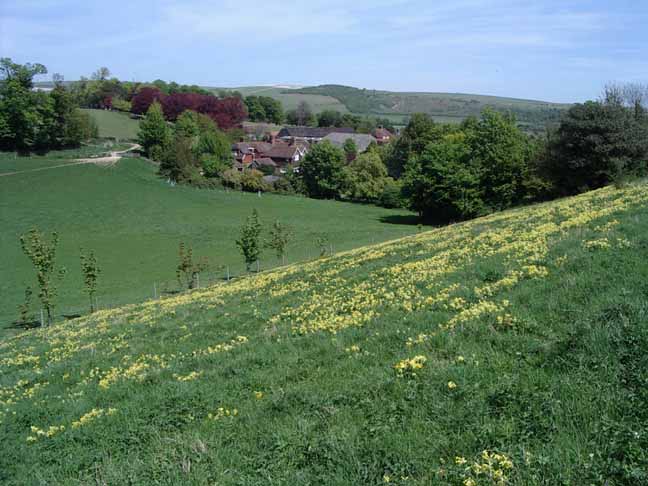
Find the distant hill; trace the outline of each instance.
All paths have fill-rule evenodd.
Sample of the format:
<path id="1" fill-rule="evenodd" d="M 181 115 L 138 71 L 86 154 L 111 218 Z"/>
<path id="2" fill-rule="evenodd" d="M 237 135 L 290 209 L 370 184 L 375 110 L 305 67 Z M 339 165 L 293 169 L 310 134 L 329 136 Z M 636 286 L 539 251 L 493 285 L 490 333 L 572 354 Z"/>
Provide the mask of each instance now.
<path id="1" fill-rule="evenodd" d="M 271 86 L 251 86 L 230 88 L 210 87 L 205 88 L 215 93 L 224 90 L 241 92 L 243 96 L 257 95 L 262 96 L 269 96 L 282 102 L 285 110 L 295 109 L 301 101 L 305 101 L 310 105 L 315 113 L 328 110 L 387 118 L 397 125 L 404 125 L 411 114 L 418 112 L 427 113 L 439 122 L 458 123 L 469 116 L 478 116 L 484 108 L 489 107 L 501 112 L 512 112 L 522 127 L 530 131 L 542 131 L 548 125 L 557 123 L 562 113 L 572 105 L 542 101 L 473 94 L 421 92 L 399 92 L 365 89 L 333 84 L 307 87 L 302 87 L 282 84 Z M 35 84 L 40 88 L 52 87 L 52 82 L 43 82 Z"/>
<path id="2" fill-rule="evenodd" d="M 521 124 L 531 127 L 543 127 L 547 123 L 557 122 L 562 112 L 571 105 L 540 101 L 470 94 L 450 93 L 394 92 L 363 89 L 338 85 L 323 85 L 319 86 L 290 90 L 291 96 L 304 95 L 317 95 L 335 98 L 345 105 L 348 110 L 354 113 L 391 117 L 396 121 L 416 112 L 425 112 L 439 121 L 458 122 L 469 116 L 478 116 L 486 106 L 496 110 L 514 113 Z"/>

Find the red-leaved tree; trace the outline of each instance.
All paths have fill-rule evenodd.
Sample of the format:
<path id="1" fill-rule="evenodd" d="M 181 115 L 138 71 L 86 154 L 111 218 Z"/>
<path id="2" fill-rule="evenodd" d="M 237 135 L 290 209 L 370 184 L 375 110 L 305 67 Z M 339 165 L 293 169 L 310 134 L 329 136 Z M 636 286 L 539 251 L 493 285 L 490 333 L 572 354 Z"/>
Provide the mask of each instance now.
<path id="1" fill-rule="evenodd" d="M 243 101 L 237 97 L 227 97 L 229 98 L 218 99 L 214 102 L 210 103 L 208 107 L 209 111 L 205 111 L 204 113 L 211 117 L 216 122 L 220 129 L 225 130 L 238 126 L 247 116 L 247 112 Z"/>
<path id="2" fill-rule="evenodd" d="M 146 113 L 148 109 L 153 102 L 157 100 L 161 100 L 163 96 L 161 92 L 158 88 L 150 87 L 145 87 L 140 89 L 136 95 L 132 97 L 131 104 L 132 102 L 131 109 L 132 113 L 138 114 L 142 114 Z"/>

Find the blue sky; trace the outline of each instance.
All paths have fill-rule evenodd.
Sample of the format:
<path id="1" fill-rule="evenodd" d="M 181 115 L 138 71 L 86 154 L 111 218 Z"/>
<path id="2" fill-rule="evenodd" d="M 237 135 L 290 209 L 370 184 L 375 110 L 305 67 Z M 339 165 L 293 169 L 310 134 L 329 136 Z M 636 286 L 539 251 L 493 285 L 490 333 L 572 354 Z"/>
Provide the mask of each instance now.
<path id="1" fill-rule="evenodd" d="M 157 0 L 106 1 L 80 0 L 1 0 L 0 5 L 0 55 L 11 57 L 18 62 L 39 62 L 70 80 L 89 74 L 100 66 L 107 66 L 119 79 L 134 80 L 162 79 L 213 86 L 236 86 L 280 83 L 306 85 L 332 83 L 377 89 L 477 93 L 570 102 L 596 98 L 607 81 L 648 81 L 648 3 L 644 0 L 370 0 Z"/>

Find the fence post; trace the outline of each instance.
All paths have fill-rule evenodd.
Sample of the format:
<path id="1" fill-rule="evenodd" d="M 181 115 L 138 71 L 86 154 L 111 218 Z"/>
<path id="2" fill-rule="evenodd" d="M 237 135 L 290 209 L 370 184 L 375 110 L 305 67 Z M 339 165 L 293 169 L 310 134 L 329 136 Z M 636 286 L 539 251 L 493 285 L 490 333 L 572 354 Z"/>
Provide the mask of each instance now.
<path id="1" fill-rule="evenodd" d="M 256 261 L 257 267 L 257 272 L 258 274 L 260 270 L 260 266 L 258 258 Z"/>
<path id="2" fill-rule="evenodd" d="M 154 288 L 154 299 L 157 299 L 157 290 L 156 283 L 155 281 L 153 286 Z"/>
<path id="3" fill-rule="evenodd" d="M 230 279 L 230 274 L 229 265 L 226 266 L 227 274 L 227 280 L 229 283 Z"/>
<path id="4" fill-rule="evenodd" d="M 333 246 L 331 242 L 330 247 L 330 255 L 333 255 Z"/>
<path id="5" fill-rule="evenodd" d="M 200 279 L 199 274 L 196 275 L 197 283 L 197 288 L 200 288 Z"/>
<path id="6" fill-rule="evenodd" d="M 44 317 L 43 310 L 41 307 L 40 311 L 40 315 L 41 327 L 44 327 Z"/>

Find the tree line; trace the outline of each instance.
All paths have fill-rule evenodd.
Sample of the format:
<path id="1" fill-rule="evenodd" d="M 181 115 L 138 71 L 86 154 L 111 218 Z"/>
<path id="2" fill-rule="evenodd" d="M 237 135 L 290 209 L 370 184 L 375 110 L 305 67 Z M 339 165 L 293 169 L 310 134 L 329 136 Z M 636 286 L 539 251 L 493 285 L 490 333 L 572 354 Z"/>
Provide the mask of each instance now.
<path id="1" fill-rule="evenodd" d="M 18 64 L 7 58 L 1 58 L 0 63 L 0 150 L 14 150 L 22 153 L 43 152 L 54 149 L 77 147 L 85 140 L 97 137 L 98 133 L 97 126 L 89 116 L 79 110 L 74 98 L 64 87 L 60 76 L 54 76 L 55 84 L 54 88 L 48 92 L 34 90 L 34 77 L 48 73 L 42 64 Z"/>
<path id="2" fill-rule="evenodd" d="M 519 205 L 556 198 L 602 187 L 611 183 L 622 184 L 629 179 L 646 176 L 648 172 L 648 87 L 633 85 L 609 85 L 600 100 L 573 105 L 563 116 L 557 128 L 548 130 L 543 136 L 528 135 L 520 129 L 514 116 L 486 109 L 479 118 L 471 117 L 458 125 L 436 123 L 427 114 L 414 114 L 395 142 L 385 146 L 371 147 L 363 154 L 351 157 L 343 150 L 325 142 L 314 146 L 303 161 L 296 187 L 310 197 L 347 199 L 382 204 L 389 207 L 403 206 L 414 210 L 425 220 L 436 223 L 445 223 L 472 218 Z"/>

